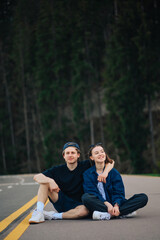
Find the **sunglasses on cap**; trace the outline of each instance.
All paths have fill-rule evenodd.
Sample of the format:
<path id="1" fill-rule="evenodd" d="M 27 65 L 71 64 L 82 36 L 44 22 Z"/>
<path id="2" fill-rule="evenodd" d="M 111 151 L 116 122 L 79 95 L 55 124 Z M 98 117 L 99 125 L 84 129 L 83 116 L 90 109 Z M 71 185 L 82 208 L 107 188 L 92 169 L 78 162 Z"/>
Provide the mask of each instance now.
<path id="1" fill-rule="evenodd" d="M 93 144 L 89 146 L 89 148 L 93 148 L 97 146 L 102 146 L 104 144 L 100 143 L 95 143 L 97 144 Z"/>
<path id="2" fill-rule="evenodd" d="M 92 155 L 92 151 L 94 147 L 98 146 L 102 146 L 104 144 L 100 143 L 95 143 L 97 144 L 93 144 L 89 146 L 89 148 L 88 155 L 91 156 Z"/>

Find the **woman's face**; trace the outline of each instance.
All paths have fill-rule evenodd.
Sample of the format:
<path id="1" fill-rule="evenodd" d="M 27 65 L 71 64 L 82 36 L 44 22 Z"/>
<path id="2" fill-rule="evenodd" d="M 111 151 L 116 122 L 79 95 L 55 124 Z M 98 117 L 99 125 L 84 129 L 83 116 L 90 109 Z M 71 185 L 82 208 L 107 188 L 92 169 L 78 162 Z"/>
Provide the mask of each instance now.
<path id="1" fill-rule="evenodd" d="M 102 146 L 97 146 L 93 148 L 91 153 L 93 154 L 90 156 L 91 160 L 95 161 L 95 163 L 101 163 L 105 162 L 106 158 L 106 152 L 105 154 L 104 150 Z"/>

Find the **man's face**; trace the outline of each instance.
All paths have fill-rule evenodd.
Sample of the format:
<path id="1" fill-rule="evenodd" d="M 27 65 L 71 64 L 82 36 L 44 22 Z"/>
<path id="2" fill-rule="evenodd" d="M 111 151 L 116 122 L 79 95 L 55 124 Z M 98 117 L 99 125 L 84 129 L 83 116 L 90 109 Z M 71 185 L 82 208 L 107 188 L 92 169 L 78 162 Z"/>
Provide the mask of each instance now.
<path id="1" fill-rule="evenodd" d="M 74 164 L 76 161 L 77 163 L 77 161 L 80 156 L 80 155 L 77 151 L 75 147 L 69 147 L 65 149 L 63 154 L 64 160 L 65 158 L 66 163 L 70 164 Z"/>

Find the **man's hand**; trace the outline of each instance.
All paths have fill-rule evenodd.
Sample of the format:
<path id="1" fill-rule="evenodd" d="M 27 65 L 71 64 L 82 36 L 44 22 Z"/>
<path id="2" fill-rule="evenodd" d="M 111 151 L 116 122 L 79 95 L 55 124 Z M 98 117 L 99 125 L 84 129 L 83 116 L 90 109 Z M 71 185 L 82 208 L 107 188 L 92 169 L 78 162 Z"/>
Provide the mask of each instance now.
<path id="1" fill-rule="evenodd" d="M 98 175 L 98 179 L 96 179 L 100 182 L 102 182 L 106 183 L 106 179 L 108 175 L 108 172 L 103 172 L 103 173 Z"/>
<path id="2" fill-rule="evenodd" d="M 54 180 L 50 178 L 45 176 L 45 175 L 41 173 L 39 174 L 38 174 L 34 176 L 34 180 L 40 184 L 49 184 L 49 191 L 52 192 L 54 191 L 58 193 L 60 189 L 59 188 L 59 187 Z"/>
<path id="3" fill-rule="evenodd" d="M 105 166 L 104 172 L 98 176 L 97 180 L 100 182 L 102 182 L 106 183 L 106 178 L 108 177 L 108 173 L 111 171 L 114 166 L 114 162 L 115 163 L 113 159 L 112 162 L 113 163 L 107 163 Z"/>
<path id="4" fill-rule="evenodd" d="M 60 189 L 56 183 L 55 181 L 51 181 L 50 183 L 49 181 L 49 188 L 50 192 L 53 192 L 54 191 L 58 193 L 60 190 Z"/>

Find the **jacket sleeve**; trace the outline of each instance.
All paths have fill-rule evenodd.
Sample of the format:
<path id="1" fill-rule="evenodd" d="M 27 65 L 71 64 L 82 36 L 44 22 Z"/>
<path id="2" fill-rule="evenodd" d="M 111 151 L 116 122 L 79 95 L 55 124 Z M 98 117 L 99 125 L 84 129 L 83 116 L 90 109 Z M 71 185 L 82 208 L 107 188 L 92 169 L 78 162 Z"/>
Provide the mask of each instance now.
<path id="1" fill-rule="evenodd" d="M 117 203 L 118 205 L 122 205 L 121 204 L 125 199 L 125 191 L 123 181 L 121 176 L 118 171 L 115 171 L 112 175 L 112 202 L 113 206 Z"/>
<path id="2" fill-rule="evenodd" d="M 97 188 L 97 182 L 96 177 L 94 180 L 94 177 L 88 173 L 85 172 L 83 175 L 83 188 L 85 193 L 89 193 L 94 195 L 98 197 L 100 200 L 104 202 L 105 201 L 99 192 Z"/>

